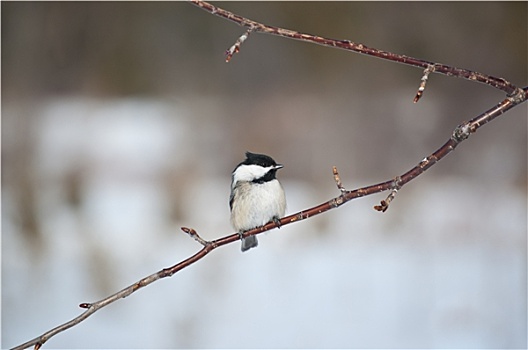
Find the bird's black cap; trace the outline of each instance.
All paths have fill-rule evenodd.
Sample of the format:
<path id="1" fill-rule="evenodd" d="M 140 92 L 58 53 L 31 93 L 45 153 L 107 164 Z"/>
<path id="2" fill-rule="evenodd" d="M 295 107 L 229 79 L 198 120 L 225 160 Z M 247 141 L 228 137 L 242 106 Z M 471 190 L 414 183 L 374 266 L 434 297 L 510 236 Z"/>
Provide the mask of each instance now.
<path id="1" fill-rule="evenodd" d="M 263 167 L 278 166 L 282 167 L 282 165 L 281 164 L 277 164 L 272 158 L 266 155 L 253 153 L 248 151 L 245 155 L 246 155 L 246 159 L 242 164 L 248 165 L 252 165 L 253 164 L 263 166 Z"/>

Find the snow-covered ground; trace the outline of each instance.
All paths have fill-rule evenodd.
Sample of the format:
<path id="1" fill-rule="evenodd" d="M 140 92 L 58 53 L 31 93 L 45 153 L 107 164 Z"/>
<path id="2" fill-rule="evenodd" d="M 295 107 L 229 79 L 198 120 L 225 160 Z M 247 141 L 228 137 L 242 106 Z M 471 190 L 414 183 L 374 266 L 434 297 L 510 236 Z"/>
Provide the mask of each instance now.
<path id="1" fill-rule="evenodd" d="M 237 243 L 220 248 L 190 267 L 105 308 L 77 326 L 49 340 L 47 348 L 451 348 L 526 348 L 526 227 L 526 194 L 509 183 L 484 187 L 473 179 L 425 175 L 402 190 L 384 215 L 371 209 L 384 195 L 361 198 L 326 214 L 261 235 L 259 248 L 242 254 Z M 178 229 L 182 226 L 193 227 L 208 240 L 230 234 L 228 204 L 230 173 L 212 172 L 207 159 L 196 157 L 189 146 L 191 138 L 223 138 L 214 131 L 197 129 L 186 110 L 167 102 L 151 100 L 101 100 L 71 99 L 45 102 L 39 110 L 33 163 L 37 214 L 42 243 L 30 244 L 16 223 L 17 190 L 5 182 L 2 191 L 2 348 L 11 347 L 33 338 L 83 312 L 77 304 L 99 300 L 164 267 L 170 266 L 200 250 L 200 246 Z M 324 186 L 284 177 L 282 181 L 288 197 L 288 213 L 293 213 L 323 202 L 339 194 L 331 180 Z M 70 187 L 63 184 L 68 175 L 76 179 Z M 71 202 L 71 187 L 79 200 Z M 369 179 L 356 179 L 359 183 L 370 184 Z M 224 151 L 217 144 L 218 157 Z"/>

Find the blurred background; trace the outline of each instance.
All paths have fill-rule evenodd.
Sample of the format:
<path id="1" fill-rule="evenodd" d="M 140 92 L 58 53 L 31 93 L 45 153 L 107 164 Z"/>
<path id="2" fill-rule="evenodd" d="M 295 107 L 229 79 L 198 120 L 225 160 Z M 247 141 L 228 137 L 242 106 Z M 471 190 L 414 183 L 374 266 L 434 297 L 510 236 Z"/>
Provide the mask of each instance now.
<path id="1" fill-rule="evenodd" d="M 243 159 L 245 150 L 268 154 L 286 166 L 279 174 L 288 198 L 288 215 L 338 196 L 330 168 L 337 165 L 345 186 L 350 189 L 385 181 L 405 172 L 443 144 L 456 126 L 504 100 L 505 94 L 484 85 L 433 74 L 421 102 L 412 104 L 422 74 L 421 70 L 343 51 L 267 35 L 252 34 L 228 65 L 223 54 L 245 30 L 185 2 L 2 2 L 2 348 L 18 345 L 82 313 L 78 303 L 96 301 L 195 253 L 201 247 L 178 229 L 182 226 L 192 227 L 208 240 L 231 234 L 228 202 L 231 170 Z M 525 103 L 482 128 L 445 159 L 402 189 L 385 214 L 372 209 L 387 193 L 359 199 L 323 215 L 261 235 L 259 248 L 242 255 L 238 242 L 219 249 L 192 266 L 98 312 L 79 325 L 49 340 L 49 348 L 526 348 L 527 242 L 527 108 Z M 223 2 L 216 5 L 262 23 L 338 39 L 347 39 L 381 49 L 503 77 L 520 87 L 527 85 L 527 2 Z"/>

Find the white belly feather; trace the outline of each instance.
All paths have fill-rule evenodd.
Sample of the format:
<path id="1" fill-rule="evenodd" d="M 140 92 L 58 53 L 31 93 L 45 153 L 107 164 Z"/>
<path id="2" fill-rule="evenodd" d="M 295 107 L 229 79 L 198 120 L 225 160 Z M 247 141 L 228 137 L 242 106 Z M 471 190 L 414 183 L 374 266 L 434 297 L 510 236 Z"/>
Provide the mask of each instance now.
<path id="1" fill-rule="evenodd" d="M 238 231 L 246 231 L 264 225 L 269 222 L 275 217 L 283 217 L 285 213 L 286 203 L 283 188 L 277 179 L 260 184 L 244 182 L 238 182 L 234 190 L 236 199 L 233 204 L 231 212 L 231 222 L 234 228 Z"/>

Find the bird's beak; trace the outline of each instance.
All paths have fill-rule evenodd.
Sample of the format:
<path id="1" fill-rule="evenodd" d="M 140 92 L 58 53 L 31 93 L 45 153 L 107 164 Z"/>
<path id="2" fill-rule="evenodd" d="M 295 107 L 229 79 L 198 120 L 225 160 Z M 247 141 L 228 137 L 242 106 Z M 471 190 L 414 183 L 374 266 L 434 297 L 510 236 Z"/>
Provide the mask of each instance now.
<path id="1" fill-rule="evenodd" d="M 283 165 L 281 164 L 276 164 L 274 167 L 274 169 L 278 170 L 279 169 L 283 168 Z"/>

